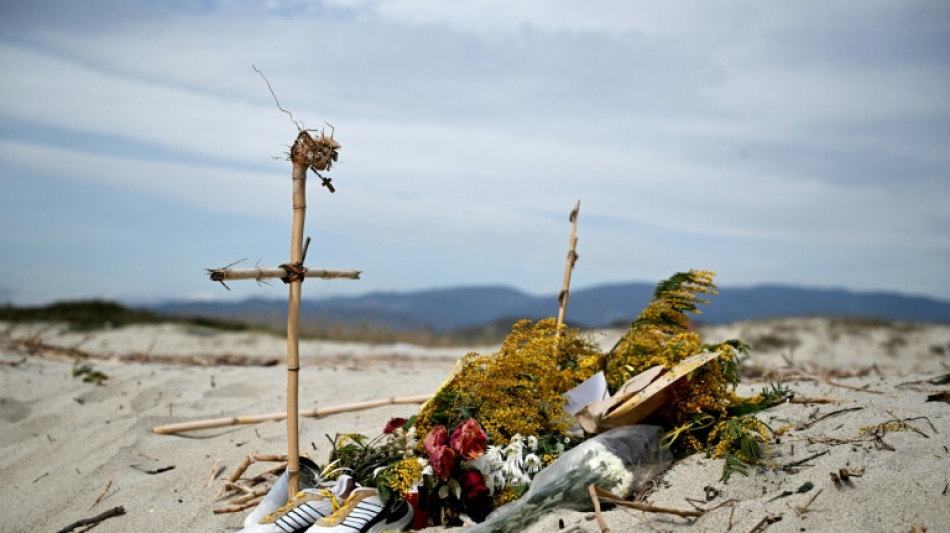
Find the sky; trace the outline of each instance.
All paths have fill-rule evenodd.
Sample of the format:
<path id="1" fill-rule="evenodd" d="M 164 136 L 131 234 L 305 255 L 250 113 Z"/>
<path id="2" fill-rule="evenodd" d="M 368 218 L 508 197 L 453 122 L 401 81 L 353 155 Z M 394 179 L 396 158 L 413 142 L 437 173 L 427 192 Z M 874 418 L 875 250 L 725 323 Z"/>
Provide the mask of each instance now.
<path id="1" fill-rule="evenodd" d="M 204 270 L 244 259 L 243 267 L 278 265 L 290 259 L 291 167 L 285 156 L 298 128 L 277 106 L 254 65 L 266 75 L 282 106 L 307 128 L 330 128 L 341 147 L 339 163 L 328 173 L 338 191 L 332 195 L 313 178 L 308 183 L 306 234 L 312 238 L 306 265 L 316 268 L 363 270 L 362 280 L 307 280 L 303 294 L 309 298 L 460 286 L 509 286 L 537 295 L 560 291 L 570 234 L 569 211 L 581 200 L 574 288 L 632 281 L 654 282 L 690 268 L 714 270 L 720 287 L 774 284 L 896 292 L 950 300 L 950 4 L 944 0 L 703 1 L 429 0 L 182 0 L 0 1 L 0 302 L 32 305 L 67 299 L 108 298 L 136 304 L 178 299 L 282 298 L 288 293 L 281 283 L 230 282 L 230 291 L 208 280 Z"/>

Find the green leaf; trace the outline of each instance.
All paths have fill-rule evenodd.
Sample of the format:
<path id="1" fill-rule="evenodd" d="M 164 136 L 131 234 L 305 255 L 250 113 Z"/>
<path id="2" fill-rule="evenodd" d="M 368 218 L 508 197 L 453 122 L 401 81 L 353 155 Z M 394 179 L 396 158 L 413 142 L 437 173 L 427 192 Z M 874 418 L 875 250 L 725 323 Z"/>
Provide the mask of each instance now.
<path id="1" fill-rule="evenodd" d="M 748 476 L 747 469 L 750 465 L 737 456 L 731 454 L 727 454 L 724 459 L 723 470 L 721 480 L 723 483 L 727 483 L 732 473 L 738 473 L 744 476 Z"/>

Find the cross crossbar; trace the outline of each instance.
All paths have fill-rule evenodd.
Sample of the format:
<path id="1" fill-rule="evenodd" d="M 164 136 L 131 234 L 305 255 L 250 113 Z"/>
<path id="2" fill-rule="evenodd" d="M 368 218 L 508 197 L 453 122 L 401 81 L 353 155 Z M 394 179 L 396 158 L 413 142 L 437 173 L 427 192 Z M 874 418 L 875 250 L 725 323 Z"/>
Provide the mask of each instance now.
<path id="1" fill-rule="evenodd" d="M 218 282 L 233 280 L 242 280 L 251 279 L 261 281 L 267 279 L 283 278 L 288 276 L 289 272 L 281 267 L 259 267 L 247 269 L 232 269 L 228 268 L 214 269 L 208 269 L 210 280 Z M 302 268 L 304 278 L 342 279 L 360 280 L 361 270 L 335 270 Z"/>

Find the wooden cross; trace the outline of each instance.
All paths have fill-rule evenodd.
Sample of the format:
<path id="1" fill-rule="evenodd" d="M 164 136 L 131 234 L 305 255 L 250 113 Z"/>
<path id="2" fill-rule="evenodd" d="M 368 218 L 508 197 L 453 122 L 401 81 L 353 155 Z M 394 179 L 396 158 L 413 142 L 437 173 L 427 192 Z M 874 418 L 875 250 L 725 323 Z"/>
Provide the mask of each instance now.
<path id="1" fill-rule="evenodd" d="M 280 278 L 290 286 L 289 292 L 287 338 L 287 402 L 288 458 L 287 474 L 289 487 L 288 501 L 299 491 L 298 385 L 299 361 L 299 333 L 301 286 L 303 280 L 309 277 L 329 279 L 359 279 L 361 271 L 351 270 L 310 270 L 303 266 L 309 241 L 305 246 L 303 242 L 304 222 L 306 207 L 306 181 L 308 168 L 322 179 L 322 185 L 328 188 L 331 193 L 336 192 L 330 180 L 318 172 L 328 170 L 337 159 L 340 146 L 331 136 L 327 137 L 322 133 L 315 137 L 305 130 L 301 130 L 291 148 L 290 157 L 293 164 L 292 176 L 293 190 L 293 220 L 290 262 L 274 268 L 234 269 L 227 267 L 219 269 L 209 269 L 210 279 L 222 283 L 226 280 L 255 279 L 261 281 L 265 279 Z"/>

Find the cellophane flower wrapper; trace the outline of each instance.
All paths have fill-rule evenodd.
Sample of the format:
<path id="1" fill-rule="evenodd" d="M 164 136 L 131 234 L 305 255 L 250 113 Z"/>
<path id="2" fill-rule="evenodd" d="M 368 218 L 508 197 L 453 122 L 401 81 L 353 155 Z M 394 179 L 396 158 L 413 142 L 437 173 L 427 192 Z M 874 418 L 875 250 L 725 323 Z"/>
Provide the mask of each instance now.
<path id="1" fill-rule="evenodd" d="M 542 470 L 535 476 L 529 489 L 522 497 L 495 510 L 483 522 L 468 530 L 469 533 L 504 533 L 523 530 L 535 522 L 544 513 L 557 508 L 587 511 L 594 509 L 588 486 L 592 484 L 624 498 L 668 467 L 672 460 L 671 454 L 660 446 L 662 427 L 646 425 L 633 425 L 615 428 L 591 438 L 560 456 L 555 462 Z"/>

